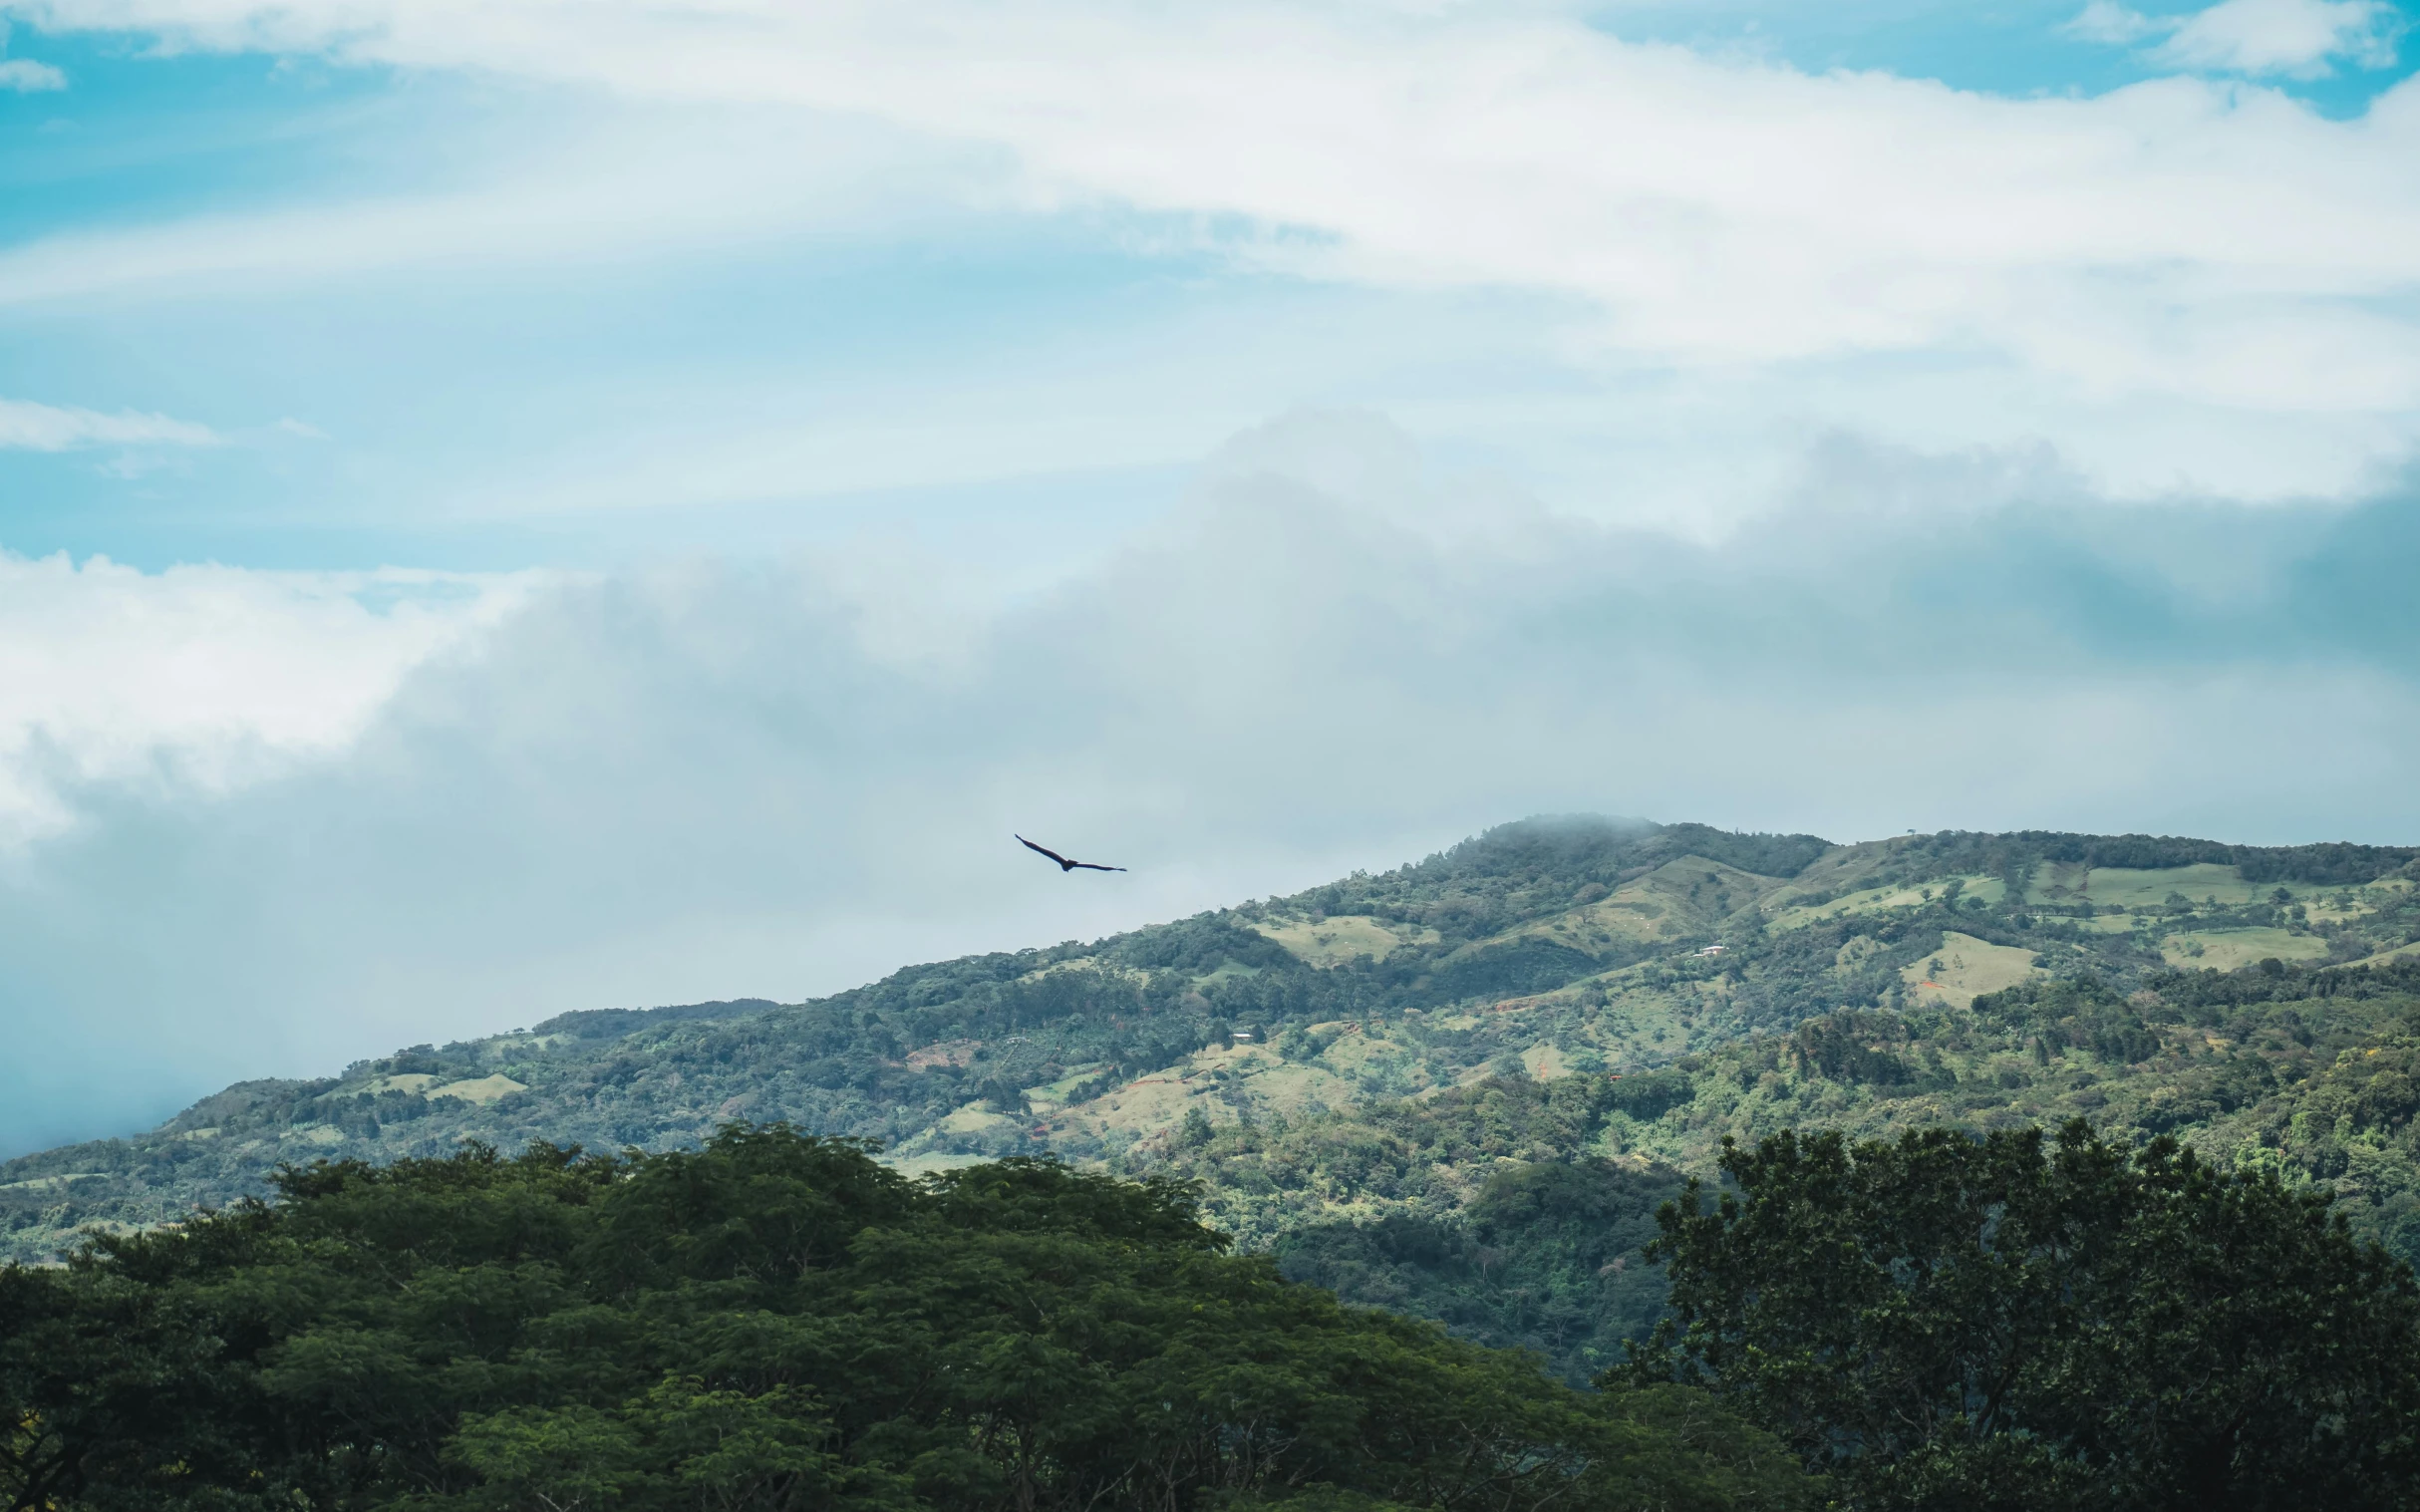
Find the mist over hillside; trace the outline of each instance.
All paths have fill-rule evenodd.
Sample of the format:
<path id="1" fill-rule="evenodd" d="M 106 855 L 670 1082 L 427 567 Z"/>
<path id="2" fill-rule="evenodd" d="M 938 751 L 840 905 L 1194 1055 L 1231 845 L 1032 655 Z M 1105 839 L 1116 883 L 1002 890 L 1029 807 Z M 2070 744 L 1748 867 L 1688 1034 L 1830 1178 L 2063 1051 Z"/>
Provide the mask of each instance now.
<path id="1" fill-rule="evenodd" d="M 2288 1160 L 2359 1195 L 2363 1224 L 2419 1255 L 2406 1136 L 2420 1068 L 2409 1019 L 2420 978 L 2420 849 L 2350 844 L 2264 848 L 2168 837 L 1948 832 L 1863 843 L 1570 815 L 1510 823 L 1420 862 L 1103 939 L 916 966 L 828 999 L 574 1012 L 488 1039 L 413 1047 L 321 1079 L 242 1081 L 140 1136 L 56 1148 L 0 1164 L 0 1255 L 56 1258 L 88 1227 L 123 1231 L 261 1193 L 279 1165 L 450 1153 L 470 1141 L 662 1150 L 694 1146 L 728 1121 L 773 1121 L 880 1142 L 889 1162 L 913 1172 L 1032 1153 L 1200 1181 L 1213 1220 L 1346 1292 L 1445 1316 L 1480 1337 L 1532 1344 L 1578 1367 L 1651 1315 L 1657 1299 L 1597 1237 L 1582 1268 L 1610 1294 L 1504 1314 L 1505 1281 L 1472 1257 L 1592 1211 L 1626 1254 L 1680 1169 L 1705 1169 L 1721 1135 L 1824 1122 L 1878 1128 L 1948 1120 L 1978 1127 L 2079 1114 L 2118 1131 L 2173 1131 L 2224 1159 Z"/>

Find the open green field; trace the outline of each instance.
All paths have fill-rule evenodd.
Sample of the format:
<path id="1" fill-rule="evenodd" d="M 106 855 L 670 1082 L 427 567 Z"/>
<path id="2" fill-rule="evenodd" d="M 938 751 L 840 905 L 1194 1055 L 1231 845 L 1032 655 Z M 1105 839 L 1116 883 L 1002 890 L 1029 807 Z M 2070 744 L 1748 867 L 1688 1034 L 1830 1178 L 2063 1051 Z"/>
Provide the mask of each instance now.
<path id="1" fill-rule="evenodd" d="M 2040 974 L 2037 951 L 2014 946 L 1996 945 L 1963 932 L 1947 932 L 1932 956 L 1902 968 L 1901 978 L 1912 990 L 1914 1001 L 1946 1004 L 1961 1009 L 1970 1007 L 1975 997 L 2013 987 Z"/>
<path id="2" fill-rule="evenodd" d="M 2028 898 L 2088 900 L 2097 906 L 2174 906 L 2178 904 L 2231 906 L 2271 901 L 2280 890 L 2292 901 L 2306 902 L 2346 890 L 2340 886 L 2295 879 L 2247 880 L 2238 866 L 2204 863 L 2162 869 L 2088 868 L 2045 864 L 2036 869 L 2027 891 Z"/>
<path id="3" fill-rule="evenodd" d="M 2288 962 L 2321 960 L 2329 953 L 2326 941 L 2310 935 L 2298 935 L 2279 928 L 2252 928 L 2216 931 L 2198 931 L 2169 935 L 2161 943 L 2162 956 L 2173 966 L 2232 972 L 2269 958 Z"/>

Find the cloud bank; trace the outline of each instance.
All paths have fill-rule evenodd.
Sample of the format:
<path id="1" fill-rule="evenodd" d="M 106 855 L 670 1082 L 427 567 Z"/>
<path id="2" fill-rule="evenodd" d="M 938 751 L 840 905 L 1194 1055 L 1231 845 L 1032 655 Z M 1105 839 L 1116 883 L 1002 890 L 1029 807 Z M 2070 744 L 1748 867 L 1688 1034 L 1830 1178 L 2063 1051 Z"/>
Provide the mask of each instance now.
<path id="1" fill-rule="evenodd" d="M 2256 841 L 2420 836 L 2419 506 L 2406 488 L 2349 507 L 2113 509 L 2043 452 L 1915 456 L 1843 439 L 1814 449 L 1793 491 L 1760 522 L 1715 547 L 1572 522 L 1433 468 L 1389 426 L 1365 416 L 1302 415 L 1240 439 L 1209 463 L 1191 503 L 1096 567 L 1045 590 L 970 602 L 962 574 L 910 557 L 845 573 L 814 555 L 779 564 L 705 563 L 532 590 L 490 626 L 420 658 L 348 740 L 206 798 L 107 776 L 61 788 L 75 821 L 16 850 L 0 919 L 0 1017 L 17 1053 L 0 1072 L 0 1148 L 125 1125 L 234 1075 L 321 1069 L 407 1042 L 514 1027 L 566 1008 L 830 991 L 910 960 L 1088 935 L 1401 860 L 1524 812 L 1594 809 L 1857 837 L 1944 826 L 2174 830 Z M 1013 846 L 1011 829 L 1136 868 L 1107 886 L 1077 887 Z"/>
<path id="2" fill-rule="evenodd" d="M 2161 58 L 2183 67 L 2259 74 L 2323 75 L 2330 61 L 2342 59 L 2363 67 L 2388 67 L 2395 61 L 2394 40 L 2402 25 L 2398 11 L 2381 0 L 2229 0 L 2182 20 L 2159 50 Z"/>
<path id="3" fill-rule="evenodd" d="M 483 578 L 422 572 L 280 573 L 203 564 L 148 574 L 96 557 L 77 565 L 63 555 L 33 561 L 0 551 L 0 856 L 22 860 L 29 843 L 74 826 L 77 793 L 102 784 L 125 797 L 206 801 L 345 748 L 381 710 L 411 668 L 474 631 L 497 624 L 539 578 Z"/>
<path id="4" fill-rule="evenodd" d="M 171 48 L 254 49 L 495 79 L 597 103 L 599 163 L 620 163 L 648 112 L 671 113 L 617 192 L 578 195 L 594 212 L 515 215 L 515 203 L 554 203 L 580 174 L 552 161 L 538 177 L 412 201 L 392 197 L 41 239 L 0 254 L 0 300 L 50 299 L 271 273 L 323 277 L 405 256 L 551 259 L 747 221 L 803 236 L 831 215 L 1074 216 L 1111 240 L 1181 250 L 1248 273 L 1416 293 L 1509 290 L 1559 304 L 1558 354 L 1578 370 L 1721 385 L 1748 375 L 1838 409 L 1837 423 L 1926 445 L 2042 436 L 2094 463 L 2115 493 L 2149 497 L 2174 489 L 2271 497 L 2371 489 L 2410 454 L 2420 411 L 2420 84 L 2397 84 L 2354 120 L 2328 120 L 2278 92 L 2238 81 L 2165 77 L 2093 97 L 2000 98 L 1878 73 L 1819 74 L 1627 40 L 1556 8 L 1295 6 L 1137 7 L 1073 0 L 1024 7 L 786 6 L 729 0 L 665 7 L 610 0 L 359 0 L 302 8 L 228 0 L 36 0 L 7 7 L 44 28 L 156 34 Z M 2287 73 L 2371 56 L 2393 18 L 2365 0 L 2228 0 L 2175 24 L 2096 6 L 2078 24 L 2146 41 L 2174 69 Z M 883 182 L 898 160 L 922 162 L 915 204 L 873 209 L 840 185 Z"/>
<path id="5" fill-rule="evenodd" d="M 2179 15 L 2149 16 L 2109 0 L 2093 0 L 2061 30 L 2083 40 L 2123 46 L 2164 38 L 2151 57 L 2172 68 L 2307 78 L 2324 77 L 2335 59 L 2365 68 L 2390 68 L 2395 60 L 2395 43 L 2404 26 L 2397 8 L 2380 0 L 2226 0 L 2203 11 Z"/>

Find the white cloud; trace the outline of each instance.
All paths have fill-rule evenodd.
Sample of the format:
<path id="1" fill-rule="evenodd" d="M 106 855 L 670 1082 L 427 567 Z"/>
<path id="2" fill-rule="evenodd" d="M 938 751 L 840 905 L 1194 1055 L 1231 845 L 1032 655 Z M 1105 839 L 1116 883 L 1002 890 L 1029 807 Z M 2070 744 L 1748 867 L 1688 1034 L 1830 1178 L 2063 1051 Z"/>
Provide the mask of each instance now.
<path id="1" fill-rule="evenodd" d="M 2371 68 L 2391 66 L 2395 59 L 2394 37 L 2399 28 L 2399 12 L 2383 0 L 2225 0 L 2186 19 L 2155 54 L 2160 61 L 2187 68 L 2303 76 L 2323 74 L 2330 59 L 2343 59 Z"/>
<path id="2" fill-rule="evenodd" d="M 2062 33 L 2086 41 L 2117 45 L 2127 45 L 2172 32 L 2180 23 L 2177 18 L 2146 16 L 2112 0 L 2090 0 L 2083 10 L 2059 28 Z"/>
<path id="3" fill-rule="evenodd" d="M 154 414 L 124 412 L 113 415 L 82 409 L 0 399 L 0 448 L 52 452 L 91 446 L 128 445 L 213 446 L 220 439 L 207 427 Z"/>
<path id="4" fill-rule="evenodd" d="M 306 280 L 407 278 L 460 286 L 539 266 L 563 281 L 606 259 L 726 257 L 734 246 L 773 243 L 810 260 L 841 237 L 997 245 L 1005 212 L 1058 218 L 1049 235 L 1125 254 L 1166 254 L 1196 289 L 1287 288 L 1332 302 L 1388 301 L 1405 351 L 1420 346 L 1535 379 L 1518 404 L 1467 398 L 1462 417 L 1317 358 L 1300 380 L 1266 355 L 1268 335 L 1202 338 L 1180 361 L 1198 376 L 1160 388 L 1130 378 L 1176 352 L 1071 340 L 1035 369 L 1070 393 L 1047 422 L 981 432 L 995 395 L 924 406 L 862 373 L 756 432 L 664 447 L 646 426 L 555 448 L 432 487 L 503 507 L 737 498 L 1029 474 L 1118 461 L 1174 466 L 1206 434 L 1306 398 L 1370 402 L 1481 446 L 1586 458 L 1557 504 L 1600 512 L 1605 498 L 1637 492 L 1727 517 L 1708 471 L 1738 470 L 1751 493 L 1806 436 L 1833 424 L 1933 447 L 2048 438 L 2125 497 L 2217 488 L 2247 498 L 2344 496 L 2420 448 L 2420 81 L 2385 92 L 2362 117 L 2331 121 L 2273 90 L 2235 80 L 2164 78 L 2094 98 L 1998 98 L 1876 73 L 1811 74 L 1594 32 L 1555 7 L 1142 7 L 1060 0 L 1020 7 L 360 0 L 320 8 L 164 0 L 17 6 L 49 27 L 159 30 L 166 47 L 315 49 L 384 66 L 472 72 L 542 101 L 482 142 L 433 150 L 412 190 L 70 231 L 0 248 L 0 304 L 86 301 L 96 297 L 275 302 Z M 962 338 L 928 333 L 884 350 L 920 387 L 967 387 Z M 2179 21 L 2099 5 L 2078 21 L 2130 36 Z M 1205 261 L 1286 278 L 1190 279 Z M 1519 307 L 1475 337 L 1479 301 Z"/>
<path id="5" fill-rule="evenodd" d="M 1461 486 L 1367 419 L 1306 416 L 1242 439 L 1213 462 L 1191 507 L 1107 561 L 1046 590 L 967 612 L 958 576 L 908 554 L 834 573 L 823 561 L 674 567 L 547 588 L 449 655 L 381 651 L 331 670 L 255 671 L 248 659 L 305 656 L 324 619 L 363 644 L 392 645 L 342 597 L 237 575 L 210 583 L 287 606 L 238 618 L 253 649 L 193 655 L 241 690 L 284 685 L 293 699 L 257 722 L 319 752 L 203 803 L 138 779 L 62 788 L 79 818 L 0 871 L 0 1026 L 22 1055 L 0 1065 L 0 1111 L 39 1068 L 41 1098 L 117 1113 L 133 1059 L 182 1064 L 187 1082 L 323 1068 L 394 1045 L 529 1022 L 559 1009 L 832 990 L 912 959 L 1077 937 L 1407 858 L 1486 823 L 1536 810 L 1597 809 L 1857 836 L 1943 826 L 2137 829 L 2259 840 L 2420 837 L 2419 514 L 2407 493 L 2348 511 L 2112 510 L 2048 454 L 1912 457 L 1836 441 L 1768 517 L 1717 548 L 1573 524 Z M 51 625 L 125 621 L 122 579 L 22 563 L 86 609 L 31 609 L 0 644 Z M 1067 888 L 1008 842 L 1012 828 L 1136 867 L 1111 887 Z M 73 1042 L 125 1048 L 90 1086 L 67 1075 Z M 162 687 L 175 627 L 153 627 L 134 662 Z M 88 654 L 61 699 L 124 680 Z M 2311 781 L 2310 731 L 2327 731 L 2327 781 Z M 221 700 L 197 689 L 186 719 L 204 725 Z"/>
<path id="6" fill-rule="evenodd" d="M 183 566 L 149 574 L 97 557 L 78 565 L 64 555 L 35 560 L 0 552 L 0 854 L 72 826 L 77 792 L 99 782 L 174 798 L 219 795 L 290 769 L 294 760 L 337 751 L 372 719 L 411 668 L 504 615 L 529 589 L 527 578 L 481 579 L 412 572 L 278 573 L 217 566 Z"/>
<path id="7" fill-rule="evenodd" d="M 30 60 L 0 60 L 0 92 L 32 93 L 61 91 L 67 88 L 67 80 L 64 73 L 56 67 Z"/>
<path id="8" fill-rule="evenodd" d="M 2148 392 L 2221 406 L 2408 412 L 2420 408 L 2420 341 L 2395 299 L 2420 284 L 2420 85 L 2397 89 L 2362 120 L 2334 123 L 2265 92 L 2170 79 L 2090 100 L 2001 100 L 1874 74 L 1820 76 L 1621 42 L 1549 13 L 1431 15 L 1240 5 L 1201 10 L 1068 3 L 1022 10 L 769 5 L 722 0 L 675 8 L 604 2 L 572 10 L 528 0 L 269 8 L 228 0 L 116 0 L 21 8 L 51 26 L 162 28 L 187 45 L 320 49 L 409 67 L 485 69 L 608 88 L 633 101 L 784 109 L 882 122 L 927 139 L 1007 152 L 1014 174 L 950 190 L 1040 208 L 1104 203 L 1201 220 L 1201 240 L 1246 263 L 1403 288 L 1512 287 L 1574 297 L 1598 311 L 1607 348 L 1705 369 L 1881 353 L 1984 353 L 2102 398 Z M 0 260 L 0 297 L 33 297 L 196 265 L 283 264 L 324 233 L 337 260 L 460 234 L 442 203 L 317 212 L 299 242 L 280 226 L 229 221 L 150 243 L 113 236 L 21 249 Z M 2230 0 L 2193 26 L 2251 40 L 2269 0 Z M 560 235 L 592 232 L 580 215 L 530 216 Z"/>
<path id="9" fill-rule="evenodd" d="M 2366 68 L 2390 68 L 2396 59 L 2395 42 L 2403 27 L 2397 8 L 2383 0 L 2226 0 L 2203 11 L 2182 15 L 2148 16 L 2110 0 L 2093 0 L 2060 30 L 2083 40 L 2127 46 L 2157 37 L 2166 39 L 2150 56 L 2159 65 L 2180 69 L 2308 78 L 2326 75 L 2330 60 L 2344 59 Z"/>

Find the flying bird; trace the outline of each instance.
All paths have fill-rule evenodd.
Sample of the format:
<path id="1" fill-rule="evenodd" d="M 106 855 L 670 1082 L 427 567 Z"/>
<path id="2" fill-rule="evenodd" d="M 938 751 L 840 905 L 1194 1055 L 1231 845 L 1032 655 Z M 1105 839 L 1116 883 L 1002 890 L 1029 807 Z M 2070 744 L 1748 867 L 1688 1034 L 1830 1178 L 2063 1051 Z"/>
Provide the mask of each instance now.
<path id="1" fill-rule="evenodd" d="M 1026 839 L 1021 835 L 1015 835 L 1021 844 L 1059 864 L 1063 873 L 1077 869 L 1088 869 L 1123 872 L 1128 869 L 1121 866 L 1108 866 L 1094 863 L 1071 860 L 1048 848 Z"/>

